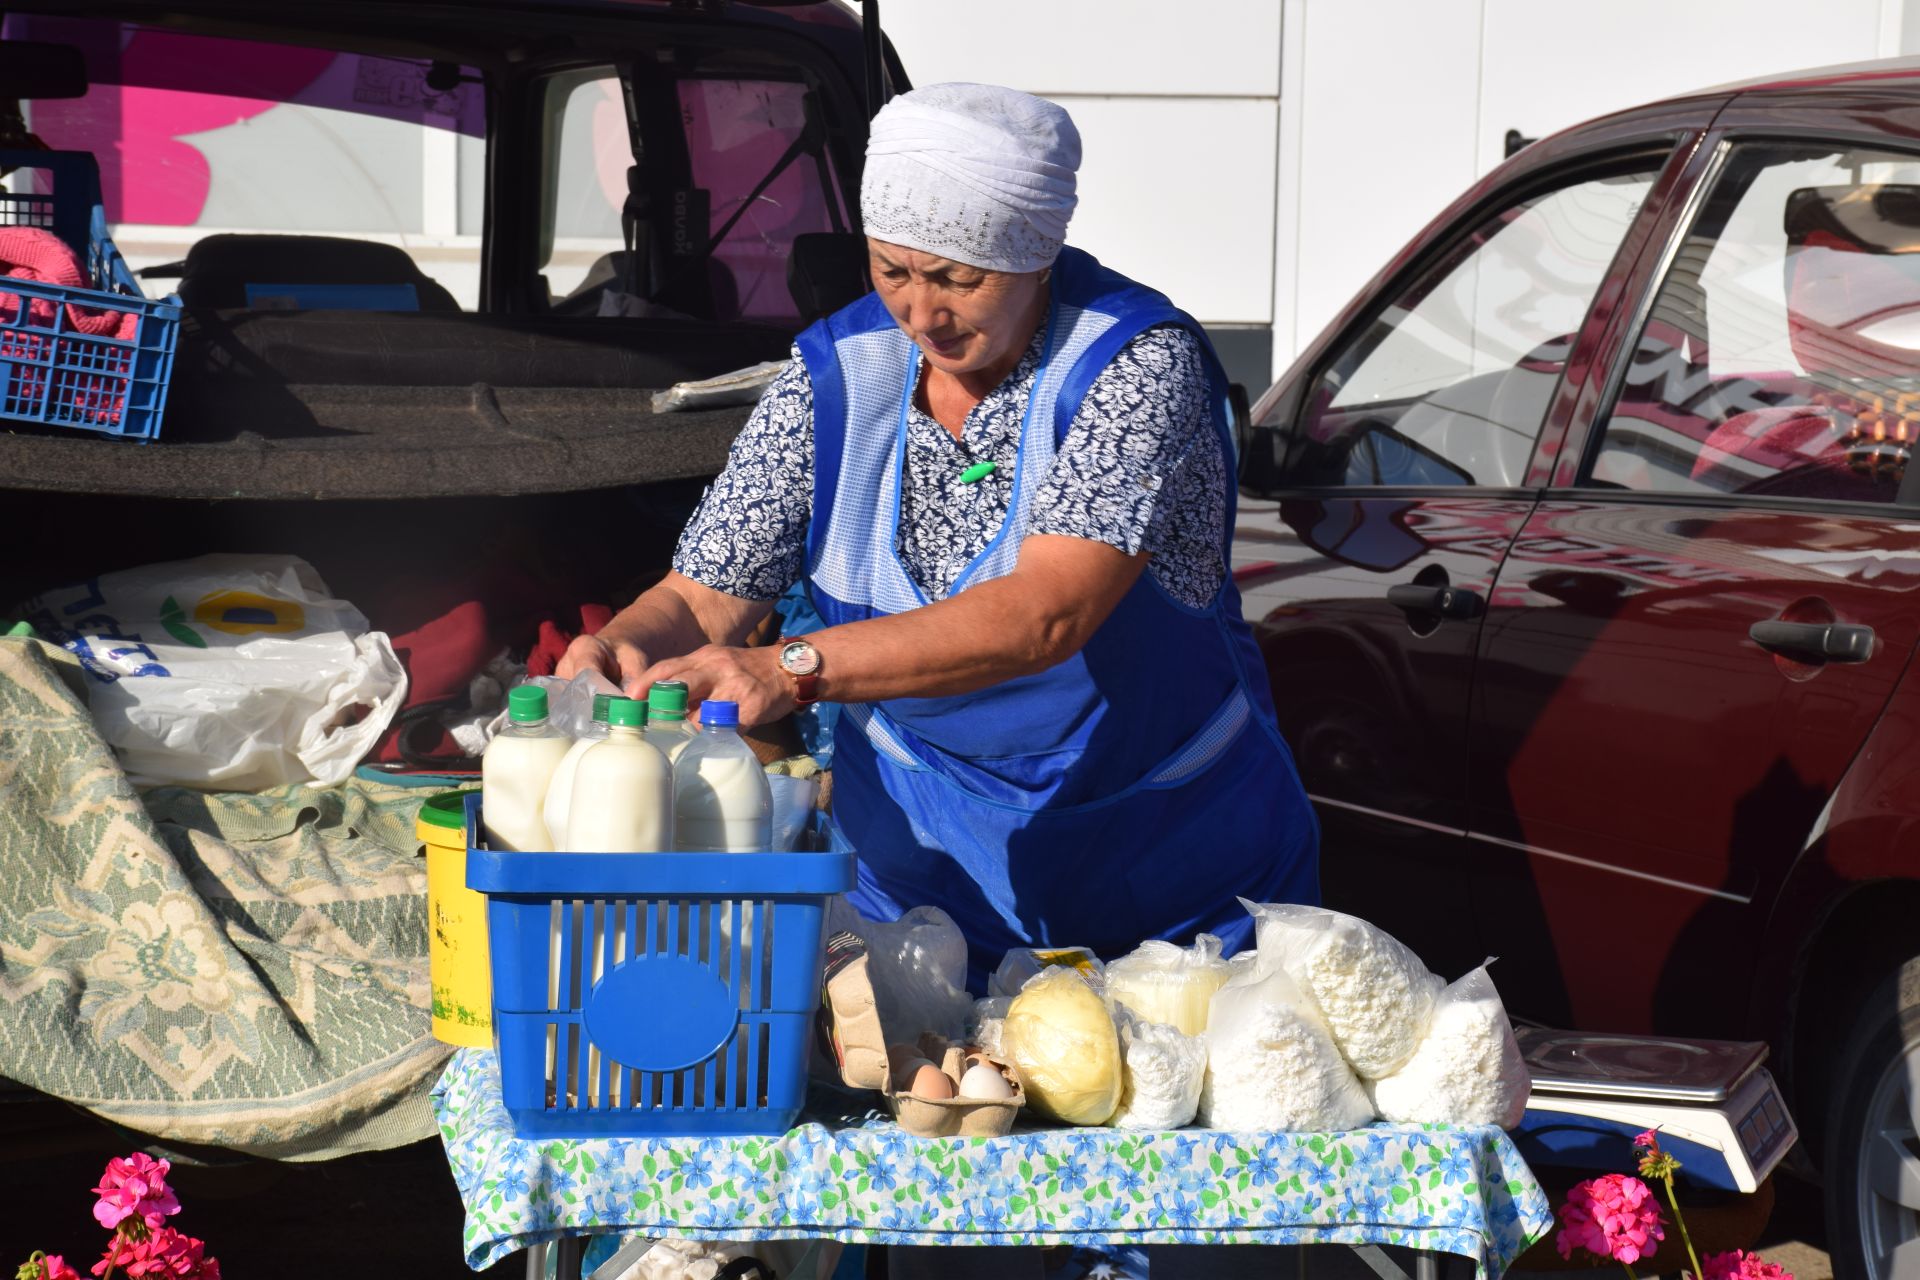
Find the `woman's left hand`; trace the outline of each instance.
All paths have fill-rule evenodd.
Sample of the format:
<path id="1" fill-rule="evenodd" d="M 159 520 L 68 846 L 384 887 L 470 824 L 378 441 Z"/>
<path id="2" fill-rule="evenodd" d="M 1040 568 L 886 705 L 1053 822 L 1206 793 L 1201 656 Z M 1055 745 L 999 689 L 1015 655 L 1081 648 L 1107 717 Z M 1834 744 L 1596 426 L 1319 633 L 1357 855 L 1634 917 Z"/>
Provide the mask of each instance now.
<path id="1" fill-rule="evenodd" d="M 777 666 L 778 649 L 768 646 L 745 648 L 708 644 L 683 657 L 662 661 L 651 666 L 640 676 L 639 687 L 663 680 L 682 680 L 688 685 L 690 706 L 709 700 L 723 700 L 737 702 L 741 726 L 755 726 L 773 723 L 793 711 L 796 706 L 791 679 Z"/>

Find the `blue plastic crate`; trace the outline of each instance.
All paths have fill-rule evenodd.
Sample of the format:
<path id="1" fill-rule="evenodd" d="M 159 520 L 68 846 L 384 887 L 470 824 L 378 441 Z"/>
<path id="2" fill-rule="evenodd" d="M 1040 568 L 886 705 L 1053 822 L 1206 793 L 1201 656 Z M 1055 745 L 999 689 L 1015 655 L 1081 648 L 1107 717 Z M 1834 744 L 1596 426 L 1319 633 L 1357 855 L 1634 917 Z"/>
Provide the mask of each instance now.
<path id="1" fill-rule="evenodd" d="M 51 231 L 84 256 L 93 288 L 78 288 L 0 277 L 0 419 L 87 430 L 138 440 L 153 439 L 159 432 L 174 361 L 182 310 L 177 298 L 149 301 L 108 234 L 93 157 L 81 152 L 0 151 L 0 166 L 52 172 L 53 193 L 0 192 L 0 226 L 34 226 Z M 129 336 L 85 333 L 79 323 L 104 312 L 136 317 Z"/>
<path id="2" fill-rule="evenodd" d="M 482 848 L 480 796 L 468 798 L 468 886 L 488 896 L 490 966 L 503 1098 L 517 1132 L 527 1136 L 579 1137 L 785 1133 L 804 1105 L 814 1015 L 820 999 L 827 900 L 855 884 L 852 853 L 511 853 Z"/>

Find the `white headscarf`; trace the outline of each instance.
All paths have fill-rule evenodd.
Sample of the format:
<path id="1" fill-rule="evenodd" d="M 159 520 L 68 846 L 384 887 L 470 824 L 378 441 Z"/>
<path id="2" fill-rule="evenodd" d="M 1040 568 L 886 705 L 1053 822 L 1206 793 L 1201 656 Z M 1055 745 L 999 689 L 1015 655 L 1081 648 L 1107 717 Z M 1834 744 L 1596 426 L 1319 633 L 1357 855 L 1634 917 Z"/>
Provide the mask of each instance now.
<path id="1" fill-rule="evenodd" d="M 890 100 L 873 119 L 860 199 L 866 235 L 993 271 L 1026 272 L 1048 267 L 1058 255 L 1077 199 L 1075 175 L 1081 159 L 1080 135 L 1066 111 L 1045 99 L 999 86 L 949 82 L 915 90 Z"/>

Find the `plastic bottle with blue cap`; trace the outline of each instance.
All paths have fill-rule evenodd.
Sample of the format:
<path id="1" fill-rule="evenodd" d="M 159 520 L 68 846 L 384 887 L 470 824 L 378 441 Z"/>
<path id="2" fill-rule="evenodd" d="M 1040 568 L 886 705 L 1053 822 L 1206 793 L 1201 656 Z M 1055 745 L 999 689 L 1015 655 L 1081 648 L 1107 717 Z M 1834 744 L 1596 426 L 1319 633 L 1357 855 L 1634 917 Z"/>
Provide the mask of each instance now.
<path id="1" fill-rule="evenodd" d="M 738 705 L 731 701 L 707 700 L 700 707 L 701 730 L 679 752 L 674 762 L 674 816 L 677 850 L 693 852 L 764 852 L 770 850 L 772 805 L 771 789 L 758 758 L 738 733 Z"/>

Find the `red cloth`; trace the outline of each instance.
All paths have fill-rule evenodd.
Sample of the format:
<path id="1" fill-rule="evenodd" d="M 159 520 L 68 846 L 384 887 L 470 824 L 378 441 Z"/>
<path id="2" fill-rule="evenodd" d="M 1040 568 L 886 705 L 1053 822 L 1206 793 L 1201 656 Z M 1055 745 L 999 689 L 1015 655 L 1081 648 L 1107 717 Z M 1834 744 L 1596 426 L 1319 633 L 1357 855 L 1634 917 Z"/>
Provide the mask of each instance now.
<path id="1" fill-rule="evenodd" d="M 573 638 L 579 634 L 594 635 L 612 619 L 612 610 L 604 605 L 589 603 L 578 606 L 578 630 L 571 632 L 564 630 L 551 619 L 543 619 L 539 624 L 536 642 L 529 654 L 527 666 L 529 676 L 548 676 L 553 675 Z"/>
<path id="2" fill-rule="evenodd" d="M 48 230 L 36 227 L 0 226 L 0 273 L 17 279 L 71 288 L 91 288 L 84 266 L 73 249 Z M 84 308 L 70 302 L 65 308 L 68 328 L 87 335 L 131 340 L 136 336 L 140 317 L 136 313 Z M 50 300 L 35 297 L 29 302 L 27 324 L 52 328 L 55 322 L 54 305 Z M 0 321 L 18 320 L 21 303 L 20 295 L 0 293 Z"/>

